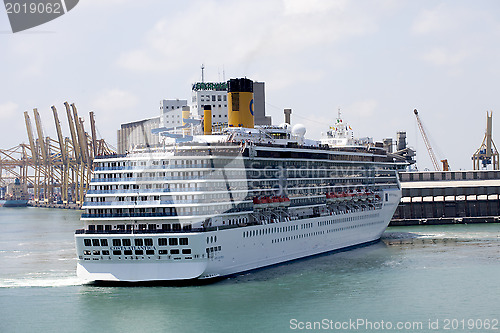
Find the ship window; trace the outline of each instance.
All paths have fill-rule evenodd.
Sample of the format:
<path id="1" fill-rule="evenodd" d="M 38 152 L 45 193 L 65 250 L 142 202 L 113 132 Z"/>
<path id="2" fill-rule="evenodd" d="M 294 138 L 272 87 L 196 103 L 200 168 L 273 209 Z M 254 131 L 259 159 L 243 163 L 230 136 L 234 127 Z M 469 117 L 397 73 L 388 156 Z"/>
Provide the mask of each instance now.
<path id="1" fill-rule="evenodd" d="M 114 250 L 113 253 L 113 255 L 121 255 L 121 250 Z"/>
<path id="2" fill-rule="evenodd" d="M 168 250 L 159 250 L 159 254 L 161 255 L 164 254 L 168 254 Z"/>
<path id="3" fill-rule="evenodd" d="M 95 225 L 89 225 L 88 228 L 89 231 L 95 231 Z"/>
<path id="4" fill-rule="evenodd" d="M 125 225 L 121 224 L 119 225 L 117 225 L 117 230 L 125 230 Z"/>
<path id="5" fill-rule="evenodd" d="M 114 239 L 112 240 L 113 246 L 121 246 L 121 240 L 119 239 Z"/>
<path id="6" fill-rule="evenodd" d="M 178 241 L 177 238 L 169 238 L 169 244 L 170 246 L 174 246 L 178 245 Z"/>
<path id="7" fill-rule="evenodd" d="M 180 254 L 180 253 L 179 249 L 173 249 L 169 252 L 172 254 Z"/>
<path id="8" fill-rule="evenodd" d="M 123 246 L 131 246 L 131 240 L 129 239 L 125 239 L 121 240 L 123 241 Z"/>
<path id="9" fill-rule="evenodd" d="M 146 250 L 146 255 L 154 255 L 154 250 Z"/>
<path id="10" fill-rule="evenodd" d="M 87 246 L 91 246 L 91 240 L 89 239 L 84 239 L 84 245 Z"/>
<path id="11" fill-rule="evenodd" d="M 100 246 L 99 241 L 99 239 L 92 239 L 92 245 L 95 246 Z"/>
<path id="12" fill-rule="evenodd" d="M 162 224 L 162 227 L 163 231 L 170 231 L 171 227 L 170 224 Z"/>
<path id="13" fill-rule="evenodd" d="M 138 255 L 143 255 L 143 250 L 135 250 L 135 254 Z"/>
<path id="14" fill-rule="evenodd" d="M 103 250 L 102 253 L 102 255 L 109 255 L 109 250 Z"/>
<path id="15" fill-rule="evenodd" d="M 108 242 L 107 239 L 102 239 L 100 240 L 101 246 L 108 246 Z"/>
<path id="16" fill-rule="evenodd" d="M 124 253 L 124 255 L 132 255 L 132 250 L 125 250 Z"/>
<path id="17" fill-rule="evenodd" d="M 158 241 L 158 245 L 161 246 L 165 246 L 169 245 L 167 243 L 167 238 L 159 238 Z"/>
<path id="18" fill-rule="evenodd" d="M 145 239 L 144 241 L 144 245 L 147 246 L 153 246 L 153 240 L 151 239 Z"/>
<path id="19" fill-rule="evenodd" d="M 178 223 L 174 223 L 172 226 L 173 230 L 180 231 L 181 229 L 181 225 Z"/>
<path id="20" fill-rule="evenodd" d="M 134 241 L 135 246 L 143 246 L 143 239 L 136 238 Z"/>
<path id="21" fill-rule="evenodd" d="M 89 250 L 84 250 L 83 253 L 85 255 L 90 255 L 91 253 L 91 251 Z"/>
<path id="22" fill-rule="evenodd" d="M 98 250 L 93 250 L 92 253 L 94 255 L 100 255 L 100 251 Z"/>
<path id="23" fill-rule="evenodd" d="M 182 249 L 182 254 L 191 254 L 191 249 Z"/>
<path id="24" fill-rule="evenodd" d="M 188 245 L 188 238 L 180 238 L 179 241 L 179 245 Z"/>

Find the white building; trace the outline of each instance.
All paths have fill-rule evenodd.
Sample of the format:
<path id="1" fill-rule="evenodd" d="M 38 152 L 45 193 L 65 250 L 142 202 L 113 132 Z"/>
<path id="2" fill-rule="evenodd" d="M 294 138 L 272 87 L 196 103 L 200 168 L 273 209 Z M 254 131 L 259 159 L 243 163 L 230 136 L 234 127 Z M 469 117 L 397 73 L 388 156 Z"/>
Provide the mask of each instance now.
<path id="1" fill-rule="evenodd" d="M 177 99 L 173 100 L 165 100 L 165 99 L 160 102 L 160 127 L 164 127 L 168 128 L 182 126 L 183 121 L 182 120 L 182 107 L 187 105 L 187 100 L 181 100 Z"/>
<path id="2" fill-rule="evenodd" d="M 212 124 L 227 124 L 228 120 L 227 103 L 227 83 L 225 82 L 214 83 L 210 82 L 199 82 L 192 85 L 191 113 L 201 118 L 204 113 L 204 105 L 212 105 Z"/>

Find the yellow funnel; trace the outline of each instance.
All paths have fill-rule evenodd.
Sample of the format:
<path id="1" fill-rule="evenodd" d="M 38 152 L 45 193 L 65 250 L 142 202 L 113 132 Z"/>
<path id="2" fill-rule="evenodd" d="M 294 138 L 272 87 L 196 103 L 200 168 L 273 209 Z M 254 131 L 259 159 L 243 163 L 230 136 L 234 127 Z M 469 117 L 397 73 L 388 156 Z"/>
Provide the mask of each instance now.
<path id="1" fill-rule="evenodd" d="M 228 123 L 229 127 L 237 127 L 254 128 L 253 103 L 253 81 L 246 78 L 241 78 L 237 79 L 230 79 L 228 82 Z"/>
<path id="2" fill-rule="evenodd" d="M 205 105 L 204 108 L 204 117 L 203 121 L 204 125 L 204 134 L 207 135 L 211 135 L 212 133 L 212 118 L 211 105 Z"/>

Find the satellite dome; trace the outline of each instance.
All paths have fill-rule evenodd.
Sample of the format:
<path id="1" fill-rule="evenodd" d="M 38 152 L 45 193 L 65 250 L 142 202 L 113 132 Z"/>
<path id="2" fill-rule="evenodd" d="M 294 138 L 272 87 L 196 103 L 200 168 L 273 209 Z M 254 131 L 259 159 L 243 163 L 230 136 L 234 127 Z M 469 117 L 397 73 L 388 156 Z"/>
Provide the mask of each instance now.
<path id="1" fill-rule="evenodd" d="M 304 137 L 306 132 L 306 127 L 302 124 L 297 124 L 293 126 L 292 130 L 292 134 L 297 136 Z"/>

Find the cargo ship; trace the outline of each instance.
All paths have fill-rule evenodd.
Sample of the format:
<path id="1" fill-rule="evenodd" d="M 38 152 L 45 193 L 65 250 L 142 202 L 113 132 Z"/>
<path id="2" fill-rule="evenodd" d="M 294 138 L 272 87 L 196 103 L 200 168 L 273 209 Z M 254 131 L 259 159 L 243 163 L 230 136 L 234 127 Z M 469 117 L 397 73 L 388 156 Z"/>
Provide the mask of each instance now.
<path id="1" fill-rule="evenodd" d="M 15 182 L 7 186 L 6 190 L 2 196 L 0 196 L 0 207 L 26 207 L 28 203 L 29 196 L 26 185 L 21 184 L 20 180 L 16 178 Z"/>
<path id="2" fill-rule="evenodd" d="M 189 126 L 176 131 L 164 128 L 155 131 L 166 139 L 158 146 L 138 147 L 126 154 L 101 156 L 94 160 L 94 173 L 86 197 L 81 218 L 85 227 L 75 231 L 78 277 L 93 281 L 116 281 L 133 282 L 207 280 L 229 276 L 293 260 L 376 242 L 385 230 L 401 198 L 401 189 L 397 173 L 407 165 L 396 160 L 382 148 L 345 139 L 340 145 L 335 141 L 351 135 L 345 126 L 333 127 L 322 140 L 307 139 L 305 126 L 286 123 L 276 126 L 254 126 L 252 81 L 244 78 L 228 80 L 228 125 L 213 133 L 210 105 L 205 106 L 203 119 L 198 122 L 185 120 Z"/>

